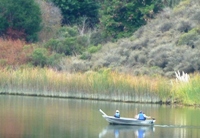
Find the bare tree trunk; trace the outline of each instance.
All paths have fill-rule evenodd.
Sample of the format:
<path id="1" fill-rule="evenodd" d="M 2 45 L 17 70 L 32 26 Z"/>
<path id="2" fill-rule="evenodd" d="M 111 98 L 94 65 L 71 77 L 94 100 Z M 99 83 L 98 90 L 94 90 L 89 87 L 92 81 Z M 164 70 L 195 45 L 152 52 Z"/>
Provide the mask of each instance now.
<path id="1" fill-rule="evenodd" d="M 81 18 L 83 19 L 82 20 L 80 25 L 78 25 L 79 34 L 82 36 L 83 36 L 87 28 L 86 20 L 89 19 L 85 16 Z"/>

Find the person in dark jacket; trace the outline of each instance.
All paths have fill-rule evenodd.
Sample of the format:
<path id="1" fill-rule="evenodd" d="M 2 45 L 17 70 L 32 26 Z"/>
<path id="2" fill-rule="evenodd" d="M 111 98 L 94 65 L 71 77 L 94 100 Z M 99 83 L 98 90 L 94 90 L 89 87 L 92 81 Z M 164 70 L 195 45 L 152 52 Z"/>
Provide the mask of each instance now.
<path id="1" fill-rule="evenodd" d="M 116 113 L 114 115 L 115 118 L 120 118 L 120 114 L 119 110 L 116 110 Z"/>

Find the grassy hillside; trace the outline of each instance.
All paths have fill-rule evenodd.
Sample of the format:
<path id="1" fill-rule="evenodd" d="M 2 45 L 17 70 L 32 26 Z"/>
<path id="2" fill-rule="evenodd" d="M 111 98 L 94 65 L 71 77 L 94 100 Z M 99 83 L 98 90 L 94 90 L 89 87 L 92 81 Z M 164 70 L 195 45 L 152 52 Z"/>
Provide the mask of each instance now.
<path id="1" fill-rule="evenodd" d="M 131 38 L 121 39 L 114 43 L 108 43 L 103 46 L 101 50 L 92 54 L 87 52 L 83 53 L 89 56 L 84 60 L 80 60 L 80 56 L 72 57 L 61 60 L 60 66 L 62 70 L 78 71 L 95 70 L 104 67 L 119 71 L 137 75 L 142 74 L 146 74 L 150 75 L 155 74 L 161 74 L 165 76 L 174 76 L 174 71 L 180 70 L 189 73 L 195 72 L 200 70 L 200 60 L 199 56 L 200 52 L 199 50 L 200 46 L 200 0 L 184 0 L 177 6 L 172 9 L 166 8 L 155 17 L 155 19 L 149 20 L 147 24 L 134 33 Z"/>

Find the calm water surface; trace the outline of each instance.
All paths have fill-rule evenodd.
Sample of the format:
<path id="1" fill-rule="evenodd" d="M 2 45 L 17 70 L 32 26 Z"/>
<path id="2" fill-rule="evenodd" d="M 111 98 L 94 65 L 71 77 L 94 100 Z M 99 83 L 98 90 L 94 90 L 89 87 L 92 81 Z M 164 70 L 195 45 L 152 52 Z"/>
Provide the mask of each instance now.
<path id="1" fill-rule="evenodd" d="M 68 99 L 48 98 L 44 98 L 20 96 L 15 96 L 1 95 L 0 98 L 0 137 L 5 138 L 76 138 L 196 138 L 200 137 L 200 110 L 186 107 L 177 107 L 146 104 L 123 103 L 102 101 L 80 100 Z M 102 118 L 101 113 L 97 110 L 101 108 L 107 115 L 113 115 L 116 109 L 120 110 L 122 117 L 133 117 L 142 109 L 146 114 L 156 118 L 156 124 L 152 127 L 146 127 L 115 125 L 117 126 L 110 125 Z"/>

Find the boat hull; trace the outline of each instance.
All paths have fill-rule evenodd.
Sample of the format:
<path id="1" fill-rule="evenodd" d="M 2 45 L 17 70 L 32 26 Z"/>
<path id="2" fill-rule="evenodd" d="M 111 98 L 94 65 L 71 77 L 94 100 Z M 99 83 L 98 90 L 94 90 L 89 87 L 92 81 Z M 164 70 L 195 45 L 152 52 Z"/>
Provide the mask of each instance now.
<path id="1" fill-rule="evenodd" d="M 107 121 L 111 124 L 122 125 L 132 125 L 145 126 L 154 125 L 154 124 L 156 120 L 140 120 L 132 118 L 126 118 L 122 117 L 120 118 L 116 118 L 112 116 L 102 115 L 106 120 Z"/>

